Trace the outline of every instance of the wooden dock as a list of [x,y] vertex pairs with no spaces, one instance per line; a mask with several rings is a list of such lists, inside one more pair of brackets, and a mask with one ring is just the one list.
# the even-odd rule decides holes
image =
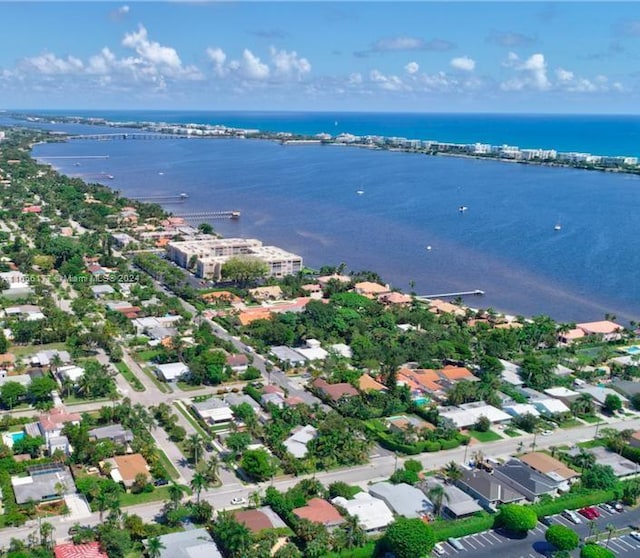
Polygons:
[[240,211],[233,210],[231,211],[209,211],[205,212],[183,213],[174,214],[175,217],[179,217],[183,218],[187,220],[194,219],[239,219],[241,214]]
[[484,295],[485,291],[479,289],[475,289],[475,290],[455,292],[445,293],[432,294],[428,295],[419,295],[414,298],[421,299],[425,299],[427,300],[439,298],[446,298],[462,296],[480,295]]

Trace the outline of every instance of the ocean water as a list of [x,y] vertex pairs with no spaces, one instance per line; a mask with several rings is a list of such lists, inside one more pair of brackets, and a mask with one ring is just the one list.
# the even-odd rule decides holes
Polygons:
[[[639,243],[636,232],[640,193],[640,176],[594,172],[333,146],[285,145],[265,140],[213,139],[209,140],[117,141],[90,141],[37,145],[33,151],[37,157],[109,155],[108,159],[47,159],[60,171],[92,181],[101,181],[132,197],[189,193],[185,203],[166,205],[175,214],[207,210],[241,210],[239,221],[219,220],[211,222],[222,235],[253,237],[302,255],[311,267],[345,262],[350,270],[374,269],[395,287],[425,295],[482,288],[486,296],[466,298],[468,305],[527,315],[547,314],[561,321],[599,320],[609,311],[624,321],[640,318]],[[457,211],[461,204],[469,208],[465,213]],[[105,181],[106,173],[115,177]]]

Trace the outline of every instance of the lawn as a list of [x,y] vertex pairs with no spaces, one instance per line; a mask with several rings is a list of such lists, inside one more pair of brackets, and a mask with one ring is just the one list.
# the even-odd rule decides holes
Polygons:
[[132,387],[135,391],[140,392],[145,391],[145,387],[124,362],[118,362],[114,364],[118,370],[121,374]]
[[561,428],[572,428],[583,425],[583,423],[578,420],[574,418],[572,418],[565,421],[559,423],[558,426]]
[[602,419],[602,418],[592,415],[583,415],[579,416],[579,418],[584,421],[593,424],[603,420]]
[[183,405],[177,402],[174,402],[174,405],[176,408],[194,428],[200,435],[206,439],[208,439],[210,436],[198,423],[191,415],[183,406]]
[[521,435],[521,434],[518,430],[511,428],[507,428],[503,431],[507,436],[512,437],[517,437]]
[[192,385],[182,381],[178,381],[177,384],[178,388],[183,391],[193,391],[202,389],[203,385]]
[[173,391],[167,383],[159,381],[155,374],[143,366],[141,368],[146,376],[150,379],[159,390],[165,393],[172,393]]
[[597,447],[604,447],[606,446],[606,442],[602,439],[594,439],[596,440],[591,440],[584,442],[579,442],[575,445],[582,448],[589,449]]
[[482,432],[475,430],[469,430],[469,434],[476,439],[481,442],[489,442],[499,440],[503,437],[491,430],[486,432]]
[[82,398],[72,394],[71,395],[63,397],[65,404],[70,406],[75,405],[87,404],[97,402],[106,402],[111,400],[107,397],[97,398]]
[[174,480],[180,477],[179,473],[173,464],[166,455],[164,451],[159,450],[158,455],[159,453],[159,459],[161,463],[165,469],[168,475]]
[[20,357],[34,354],[41,351],[50,350],[67,350],[65,343],[49,343],[51,344],[33,345],[25,345],[21,346],[17,345],[12,346],[9,348],[9,352],[14,354],[16,357]]
[[155,349],[153,350],[141,351],[131,353],[138,362],[145,362],[152,361],[161,351]]
[[[158,501],[169,500],[169,485],[157,487],[151,492],[147,493],[143,492],[138,494],[132,494],[128,492],[121,495],[120,501],[122,508],[126,507]],[[182,487],[186,489],[188,487]]]

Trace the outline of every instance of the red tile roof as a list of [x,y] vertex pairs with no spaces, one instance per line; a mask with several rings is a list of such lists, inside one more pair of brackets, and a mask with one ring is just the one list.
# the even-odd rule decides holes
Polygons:
[[40,424],[45,431],[57,430],[60,426],[70,422],[80,422],[81,418],[81,415],[77,413],[67,413],[63,407],[58,407],[53,409],[47,414],[41,415],[39,419]]
[[54,554],[55,558],[109,558],[108,555],[100,550],[100,546],[98,542],[91,542],[89,543],[74,545],[73,543],[69,543],[57,545],[54,549]]
[[266,529],[270,529],[274,527],[268,516],[260,510],[247,510],[245,511],[237,511],[233,513],[234,517],[238,523],[244,524],[251,532],[258,533]]
[[328,502],[319,498],[313,498],[307,502],[307,505],[293,510],[293,512],[297,517],[325,525],[335,525],[343,522],[344,520],[336,508]]
[[335,402],[342,397],[358,396],[358,392],[351,384],[345,383],[330,384],[320,377],[313,382],[314,386],[325,395]]

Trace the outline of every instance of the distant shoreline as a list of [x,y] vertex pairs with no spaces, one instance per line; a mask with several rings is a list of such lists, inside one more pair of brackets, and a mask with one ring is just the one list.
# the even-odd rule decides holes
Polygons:
[[[163,122],[133,121],[113,121],[102,118],[71,116],[50,116],[31,114],[8,113],[11,117],[37,123],[45,120],[49,123],[70,123],[132,129],[154,134],[172,135],[187,139],[237,138],[262,139],[296,145],[333,145],[412,153],[435,156],[445,156],[563,168],[640,175],[640,165],[636,156],[604,156],[578,152],[560,152],[553,149],[521,149],[516,146],[483,144],[479,143],[465,144],[373,135],[356,136],[347,132],[333,136],[327,133],[320,133],[313,135],[262,131],[258,129],[235,128],[219,124],[215,125],[194,123],[174,124]],[[84,135],[61,134],[61,138],[67,139]],[[134,140],[135,133],[122,134],[124,140],[127,136]]]

